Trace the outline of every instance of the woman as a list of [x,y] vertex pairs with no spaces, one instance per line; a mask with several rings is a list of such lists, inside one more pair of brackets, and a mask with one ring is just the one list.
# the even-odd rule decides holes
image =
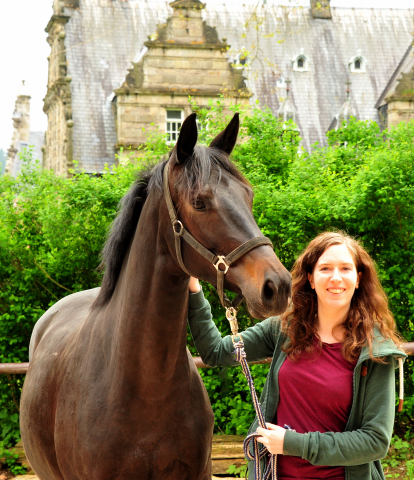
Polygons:
[[[269,318],[242,332],[248,362],[274,356],[261,397],[262,408],[269,430],[259,428],[256,418],[248,433],[256,431],[261,434],[260,440],[271,453],[278,455],[278,480],[297,479],[376,480],[385,479],[379,459],[387,454],[393,428],[395,405],[395,372],[396,360],[407,356],[395,346],[400,343],[385,294],[380,284],[373,261],[359,243],[350,237],[341,233],[325,232],[314,239],[297,260],[293,268],[292,302],[287,312],[279,318]],[[192,278],[190,284],[189,324],[197,348],[204,362],[209,365],[235,365],[231,336],[222,338],[211,317],[210,307],[204,298],[197,279]],[[251,465],[249,479],[254,477]]]

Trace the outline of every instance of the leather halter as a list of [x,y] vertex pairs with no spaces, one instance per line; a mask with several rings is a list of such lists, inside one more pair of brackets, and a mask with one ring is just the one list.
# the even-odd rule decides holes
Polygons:
[[249,251],[261,245],[268,245],[273,247],[271,240],[267,237],[261,236],[250,239],[238,247],[226,256],[222,255],[216,255],[209,251],[192,236],[185,228],[178,218],[172,199],[169,186],[169,162],[167,162],[164,168],[163,175],[163,179],[164,193],[168,210],[172,224],[174,233],[176,253],[178,262],[183,271],[190,276],[192,275],[187,269],[184,264],[181,251],[181,237],[184,240],[215,267],[217,271],[217,289],[221,303],[228,311],[228,317],[235,317],[236,309],[240,304],[244,297],[240,294],[231,302],[224,293],[224,276],[232,264]]

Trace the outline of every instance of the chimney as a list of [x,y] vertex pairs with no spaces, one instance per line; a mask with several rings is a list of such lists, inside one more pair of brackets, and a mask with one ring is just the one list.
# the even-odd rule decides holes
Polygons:
[[205,37],[201,12],[205,7],[206,5],[198,0],[177,0],[170,3],[170,5],[174,11],[169,25],[167,31],[167,42],[178,43],[191,43],[200,44],[205,42]]
[[330,19],[332,18],[330,6],[330,0],[311,0],[311,13],[313,18],[322,19]]

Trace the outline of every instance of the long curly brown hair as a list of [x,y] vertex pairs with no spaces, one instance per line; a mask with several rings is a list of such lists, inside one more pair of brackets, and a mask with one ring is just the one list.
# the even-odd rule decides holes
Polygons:
[[331,246],[345,244],[353,257],[357,271],[361,275],[359,286],[352,298],[349,312],[342,325],[345,332],[342,350],[344,357],[350,361],[355,361],[358,357],[362,347],[368,345],[371,359],[380,363],[384,360],[373,356],[374,325],[378,328],[384,339],[392,339],[398,346],[401,342],[401,337],[397,334],[395,321],[388,305],[388,299],[380,283],[374,262],[366,251],[358,241],[342,232],[324,232],[311,241],[305,250],[295,262],[292,272],[292,301],[290,307],[282,316],[282,328],[288,337],[283,349],[293,359],[297,359],[303,352],[312,350],[314,338],[319,338],[317,332],[317,321],[318,305],[316,292],[312,289],[308,279],[308,274],[312,274],[319,257]]

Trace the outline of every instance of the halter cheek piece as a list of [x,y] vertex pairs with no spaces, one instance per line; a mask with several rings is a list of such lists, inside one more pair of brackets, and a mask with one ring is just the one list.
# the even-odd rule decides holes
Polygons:
[[258,246],[265,245],[273,246],[271,240],[263,236],[253,238],[244,243],[227,255],[215,255],[198,242],[185,228],[178,218],[171,196],[169,185],[169,163],[167,162],[164,168],[163,177],[164,194],[174,233],[176,253],[179,264],[183,271],[190,276],[192,275],[186,268],[183,261],[181,250],[181,238],[184,240],[215,267],[217,271],[217,289],[221,303],[226,309],[227,318],[230,322],[233,330],[233,326],[236,322],[236,309],[240,304],[244,297],[240,294],[231,302],[224,293],[224,276],[232,264],[245,254]]

